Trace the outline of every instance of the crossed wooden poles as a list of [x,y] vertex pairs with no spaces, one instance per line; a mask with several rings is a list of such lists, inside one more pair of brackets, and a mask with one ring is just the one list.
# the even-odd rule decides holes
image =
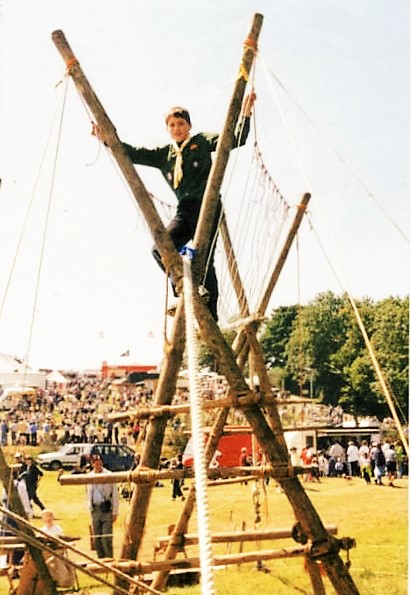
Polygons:
[[[264,363],[261,347],[257,339],[258,318],[263,316],[280,273],[307,206],[310,197],[307,193],[302,199],[278,260],[256,313],[250,314],[231,244],[227,226],[224,219],[221,234],[233,272],[232,278],[240,308],[241,318],[250,321],[241,327],[231,347],[226,342],[217,324],[198,294],[194,292],[194,308],[202,340],[214,351],[220,367],[228,382],[228,403],[220,409],[206,446],[206,461],[210,461],[221,437],[230,407],[241,407],[272,469],[286,468],[289,472],[276,474],[276,479],[289,499],[303,534],[315,547],[309,551],[322,553],[306,555],[306,560],[314,592],[319,595],[326,594],[316,559],[320,560],[337,593],[347,595],[355,595],[358,591],[339,554],[340,542],[328,533],[291,466],[277,408],[270,398],[272,391]],[[54,31],[52,37],[78,90],[88,105],[146,220],[166,268],[181,291],[182,279],[182,262],[133,164],[126,154],[114,127],[86,78],[62,32]],[[235,126],[238,120],[250,70],[257,50],[257,43],[263,20],[262,15],[256,14],[245,43],[238,75],[204,196],[194,241],[196,256],[193,262],[194,281],[197,285],[205,265],[223,177],[231,149]],[[175,392],[177,377],[185,348],[184,303],[180,300],[161,371],[155,398],[155,407],[169,406]],[[142,540],[153,485],[138,482],[132,496],[129,523],[123,539],[121,559],[136,560]],[[168,415],[158,415],[149,420],[140,466],[154,470],[158,468]],[[164,556],[170,560],[176,556],[178,536],[186,533],[189,519],[195,506],[195,493],[193,485]],[[258,399],[246,383],[242,371],[248,358],[252,361],[253,368],[259,379],[260,389]],[[163,588],[169,571],[159,571],[152,584],[153,588]]]

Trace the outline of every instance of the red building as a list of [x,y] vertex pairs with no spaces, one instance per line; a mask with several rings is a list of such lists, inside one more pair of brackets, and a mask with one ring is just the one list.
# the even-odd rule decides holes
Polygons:
[[[121,378],[125,377],[134,372],[150,372],[157,371],[157,365],[146,365],[135,363],[129,361],[125,361],[121,363],[115,364],[110,364],[106,361],[103,361],[101,371],[102,378],[107,379],[114,379]],[[130,358],[124,358],[124,360],[128,360]]]

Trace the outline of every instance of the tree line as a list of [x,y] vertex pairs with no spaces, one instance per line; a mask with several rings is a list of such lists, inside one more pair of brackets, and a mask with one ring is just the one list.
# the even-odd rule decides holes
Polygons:
[[[382,388],[378,381],[362,335],[355,319],[351,305],[346,295],[338,296],[330,292],[324,292],[306,305],[295,305],[276,308],[261,328],[259,336],[265,359],[273,384],[284,390],[318,399],[322,403],[334,406],[340,405],[347,412],[357,416],[375,416],[381,419],[391,416]],[[403,298],[391,297],[375,302],[368,298],[355,301],[372,346],[396,406],[399,417],[405,424],[408,414],[409,370],[409,296]]]

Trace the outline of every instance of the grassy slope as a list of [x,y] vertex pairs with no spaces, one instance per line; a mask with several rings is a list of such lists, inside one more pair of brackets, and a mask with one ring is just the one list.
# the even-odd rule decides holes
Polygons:
[[[349,482],[343,479],[326,479],[320,484],[305,484],[310,498],[325,524],[337,524],[339,537],[350,536],[356,539],[357,547],[351,551],[351,573],[362,595],[379,593],[401,595],[407,593],[407,478],[397,482],[398,488],[367,486],[360,478]],[[216,593],[248,594],[254,589],[261,595],[275,591],[276,595],[295,593],[311,593],[311,587],[301,559],[272,561],[265,565],[272,571],[266,574],[255,570],[254,564],[222,570],[216,573]],[[85,507],[85,486],[63,487],[58,484],[55,472],[46,472],[39,489],[39,494],[46,506],[53,509],[66,533],[82,538],[74,544],[80,549],[90,552],[88,532],[89,516]],[[209,488],[209,505],[212,531],[239,530],[243,522],[252,530],[255,516],[250,484]],[[167,526],[175,521],[183,503],[171,501],[171,486],[168,481],[163,488],[154,488],[141,559],[151,559],[158,537],[167,534]],[[262,521],[258,528],[292,527],[294,517],[286,496],[278,492],[273,482],[269,484],[265,495],[261,495]],[[122,499],[119,519],[116,524],[115,551],[119,554],[122,536],[129,509],[128,503]],[[170,588],[169,593],[191,595],[202,592],[199,586],[184,589]],[[268,549],[293,546],[293,541],[267,542],[260,547]],[[214,553],[238,552],[240,545],[214,547]],[[0,594],[8,592],[5,580],[0,578]],[[91,587],[91,578],[81,575],[81,584]],[[258,549],[258,544],[244,546],[244,551]],[[189,531],[196,532],[196,522],[193,518]],[[324,580],[328,594],[334,592],[330,584]],[[107,588],[99,587],[98,593],[107,592]],[[42,520],[34,518],[34,522],[38,527]]]

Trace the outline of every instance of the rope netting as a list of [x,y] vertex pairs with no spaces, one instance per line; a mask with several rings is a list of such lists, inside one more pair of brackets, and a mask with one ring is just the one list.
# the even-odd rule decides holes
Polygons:
[[[230,267],[238,267],[250,315],[255,312],[275,263],[284,238],[289,226],[290,206],[271,176],[265,164],[257,142],[255,140],[249,162],[243,171],[244,183],[241,188],[241,196],[232,191],[232,181],[237,172],[236,163],[230,171],[230,178],[224,189],[223,204],[235,260],[219,259],[218,271],[220,287],[220,316],[221,324],[230,323],[239,316],[239,306],[235,297]],[[224,250],[220,242],[219,247],[220,255]]]

